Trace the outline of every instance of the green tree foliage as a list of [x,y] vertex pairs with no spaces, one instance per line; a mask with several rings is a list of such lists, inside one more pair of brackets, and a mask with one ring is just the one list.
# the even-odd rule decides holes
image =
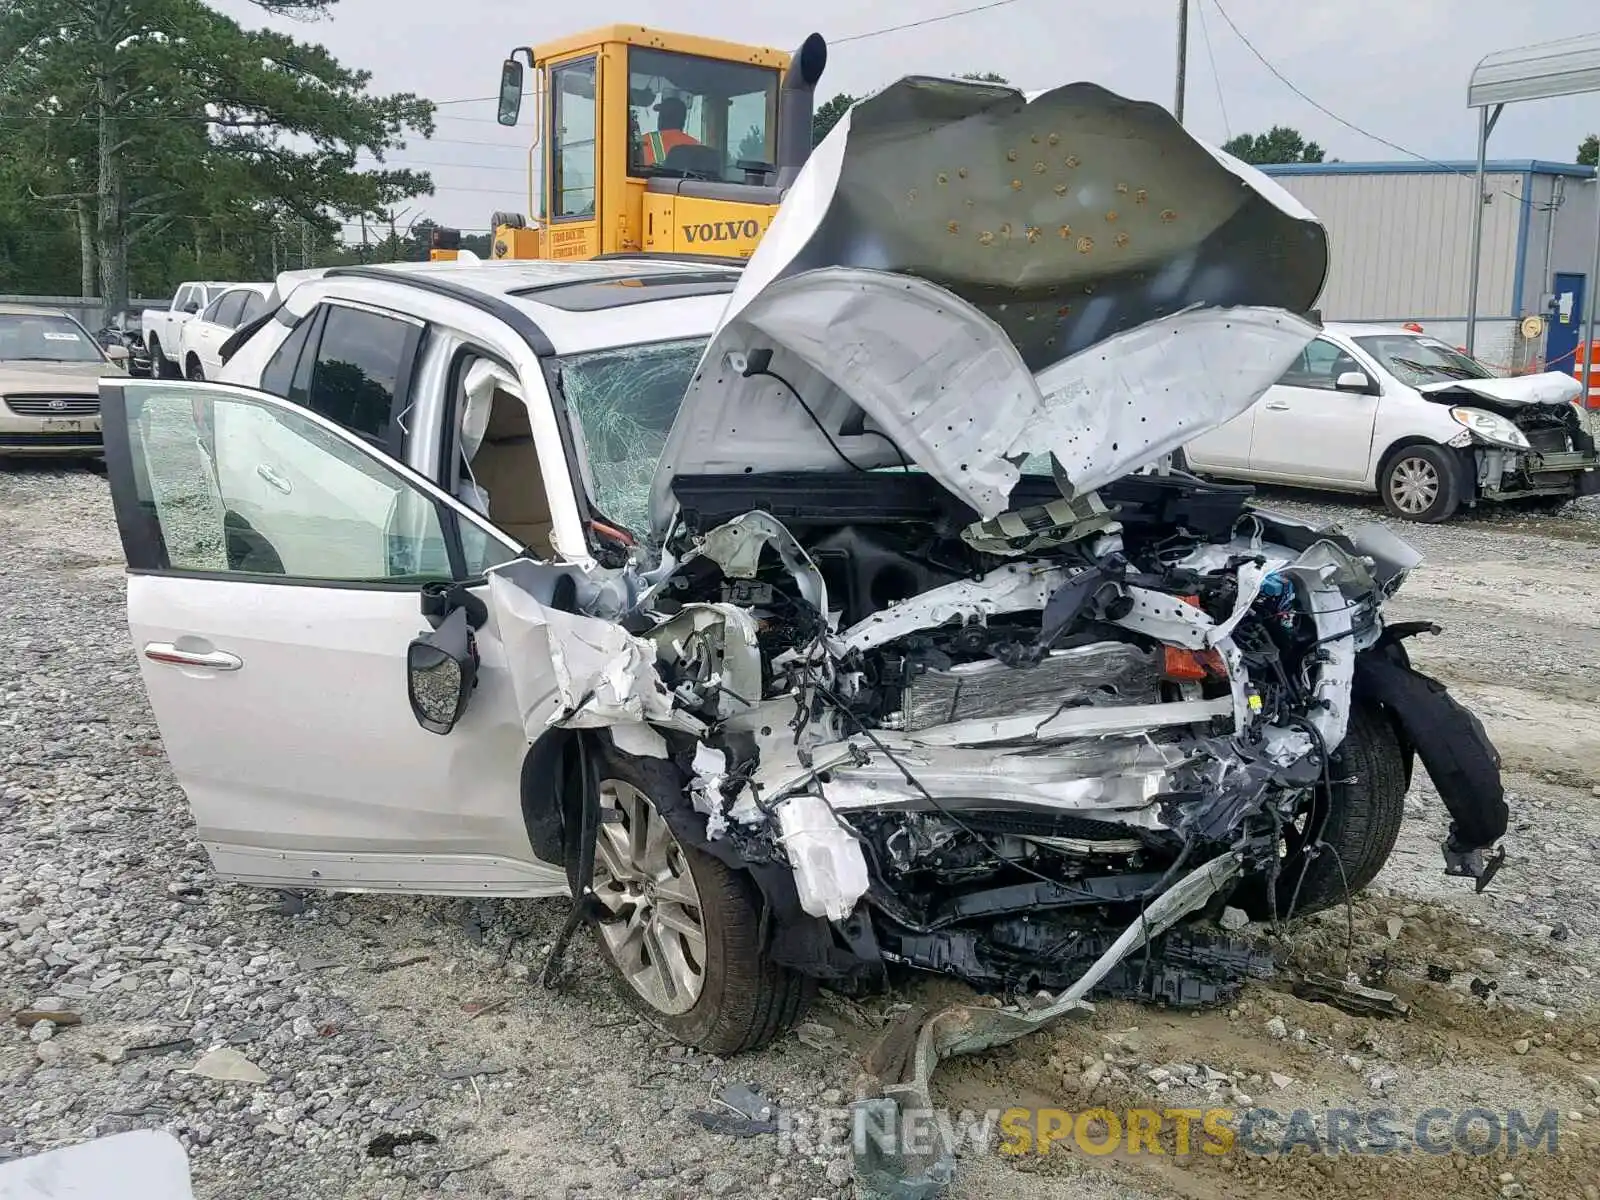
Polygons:
[[1258,165],[1297,163],[1319,163],[1324,161],[1324,151],[1317,143],[1305,141],[1299,132],[1289,127],[1274,126],[1264,134],[1243,133],[1224,143],[1222,150],[1247,163]]
[[1600,165],[1600,134],[1591,134],[1580,144],[1575,161],[1578,165],[1595,166]]
[[973,81],[1009,85],[1010,81],[1005,77],[992,72],[969,72],[957,76],[960,78]]
[[[52,286],[6,272],[0,285],[46,291],[74,290],[69,263],[80,260],[84,286],[91,283],[112,309],[123,307],[131,286],[158,295],[183,276],[259,277],[330,244],[341,222],[432,190],[427,174],[382,166],[386,152],[403,147],[406,133],[432,134],[432,104],[413,95],[371,96],[368,73],[343,66],[322,47],[270,30],[250,30],[199,0],[9,0],[0,6],[0,191],[10,199],[0,218],[23,229],[64,230],[78,253],[58,260]],[[316,18],[337,0],[251,0],[262,11]],[[0,259],[22,271],[30,260],[26,253]],[[363,152],[379,165],[357,167]],[[59,256],[60,233],[48,245]]]
[[857,97],[844,93],[838,93],[814,110],[812,129],[814,146],[821,142],[849,109],[857,102]]

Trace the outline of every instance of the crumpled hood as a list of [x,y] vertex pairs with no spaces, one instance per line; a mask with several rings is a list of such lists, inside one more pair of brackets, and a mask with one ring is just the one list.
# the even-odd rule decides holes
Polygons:
[[1582,385],[1576,377],[1559,372],[1546,372],[1537,374],[1512,377],[1453,380],[1425,385],[1417,389],[1427,399],[1447,403],[1460,403],[1464,393],[1497,404],[1515,407],[1527,405],[1559,405],[1577,400],[1582,392]]
[[[1005,510],[1021,456],[1054,451],[1076,493],[1098,487],[1245,410],[1316,332],[1300,318],[1321,291],[1328,263],[1326,233],[1313,215],[1263,174],[1191,138],[1164,109],[1079,82],[1028,98],[1008,87],[912,76],[852,108],[813,154],[751,260],[713,336],[666,445],[652,490],[653,523],[659,533],[672,515],[671,480],[678,474],[820,471],[899,465],[899,450],[987,517]],[[736,356],[764,348],[805,405],[770,376],[741,377]]]

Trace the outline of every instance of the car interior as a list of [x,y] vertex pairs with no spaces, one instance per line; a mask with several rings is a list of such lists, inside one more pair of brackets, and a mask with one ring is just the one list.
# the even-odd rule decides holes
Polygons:
[[[526,404],[499,370],[484,375],[493,381],[489,411],[481,442],[474,450],[469,435],[462,438],[463,471],[487,503],[479,509],[499,528],[544,560],[555,557],[550,538],[553,525]],[[471,399],[463,408],[463,424],[471,427]],[[480,384],[475,390],[480,396],[487,388]]]

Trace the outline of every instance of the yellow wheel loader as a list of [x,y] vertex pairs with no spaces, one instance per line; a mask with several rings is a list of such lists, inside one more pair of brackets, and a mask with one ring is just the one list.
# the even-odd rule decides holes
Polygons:
[[[496,259],[590,259],[601,255],[649,253],[742,260],[750,256],[811,150],[814,91],[826,64],[827,48],[821,34],[812,33],[794,53],[617,24],[543,45],[515,49],[502,66],[498,120],[508,127],[518,122],[528,70],[532,72],[533,141],[529,151],[530,215],[495,213],[492,255]],[[457,258],[458,235],[441,229],[429,256],[436,260]]]

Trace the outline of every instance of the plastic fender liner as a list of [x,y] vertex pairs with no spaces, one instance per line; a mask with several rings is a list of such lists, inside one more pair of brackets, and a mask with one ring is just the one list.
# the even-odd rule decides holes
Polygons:
[[1387,640],[1356,656],[1354,696],[1381,704],[1398,724],[1422,761],[1452,818],[1452,841],[1467,848],[1488,848],[1505,835],[1509,817],[1501,775],[1501,759],[1478,718],[1450,695],[1444,684],[1413,669],[1397,641]]
[[586,784],[581,777],[582,759],[578,752],[578,741],[585,736],[594,737],[593,733],[574,729],[552,728],[531,745],[523,760],[520,790],[523,816],[533,852],[542,861],[554,864],[566,864],[566,830],[577,827]]

